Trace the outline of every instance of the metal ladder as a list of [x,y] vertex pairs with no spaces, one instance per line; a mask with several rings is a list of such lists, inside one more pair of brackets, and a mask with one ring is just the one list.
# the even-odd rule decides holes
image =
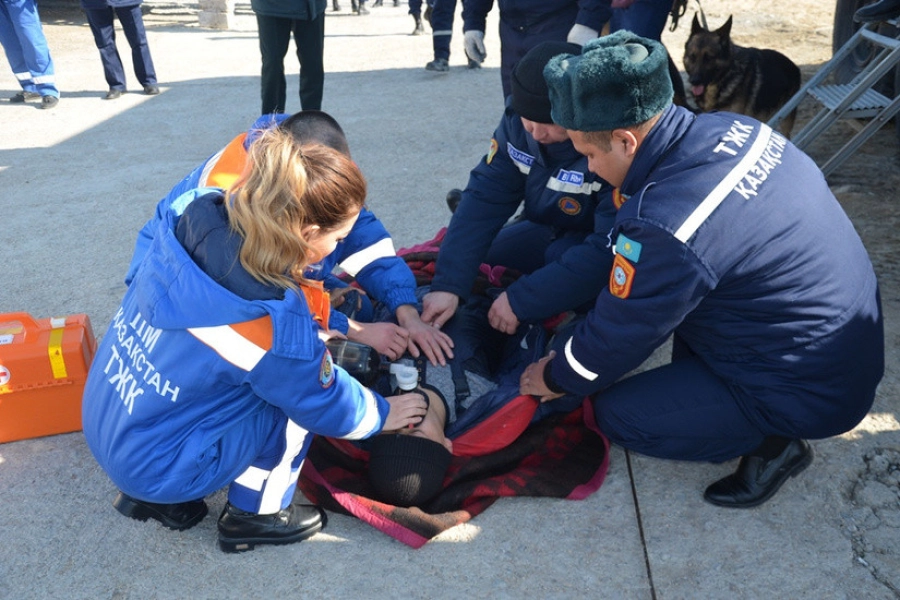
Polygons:
[[[823,106],[818,113],[797,133],[790,139],[799,149],[804,149],[833,124],[839,120],[845,120],[858,132],[820,168],[826,177],[848,158],[900,110],[900,90],[896,90],[896,98],[890,99],[873,89],[877,82],[900,63],[900,28],[896,37],[891,37],[875,32],[880,23],[866,23],[831,58],[767,123],[773,128],[797,107],[808,94]],[[877,53],[849,84],[822,84],[842,62],[863,43],[870,43],[874,48],[878,48]],[[898,28],[899,18],[886,22]],[[860,119],[870,119],[866,124]]]

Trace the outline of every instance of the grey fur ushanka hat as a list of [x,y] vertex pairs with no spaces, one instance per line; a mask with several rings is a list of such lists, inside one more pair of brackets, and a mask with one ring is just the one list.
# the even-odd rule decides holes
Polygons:
[[661,112],[672,102],[673,88],[668,68],[668,53],[662,44],[621,29],[609,35],[600,37],[585,44],[580,55],[563,54],[550,59],[544,71],[550,94],[553,121],[567,129],[585,132],[596,131],[608,131],[641,123]]

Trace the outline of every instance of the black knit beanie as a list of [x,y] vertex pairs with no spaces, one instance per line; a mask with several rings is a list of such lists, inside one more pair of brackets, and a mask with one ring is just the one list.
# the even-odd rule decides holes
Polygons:
[[407,507],[424,505],[438,494],[443,486],[443,481],[452,458],[451,453],[442,445],[431,440],[416,436],[396,434],[377,435],[371,439],[369,465],[369,479],[376,492],[375,499],[397,506]]
[[512,107],[518,115],[531,121],[547,124],[552,123],[551,112],[551,105],[548,87],[543,75],[544,68],[552,57],[561,54],[579,54],[581,50],[580,46],[571,43],[555,41],[547,41],[539,44],[526,53],[515,66],[511,74],[511,83]]

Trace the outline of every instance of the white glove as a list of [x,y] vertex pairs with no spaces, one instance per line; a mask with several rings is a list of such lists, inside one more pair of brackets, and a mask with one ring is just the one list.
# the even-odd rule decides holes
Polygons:
[[484,43],[484,32],[477,30],[469,30],[464,32],[464,37],[465,53],[469,59],[480,64],[484,61],[487,55]]
[[587,42],[598,37],[599,33],[595,30],[583,25],[575,23],[567,35],[567,42],[583,46]]

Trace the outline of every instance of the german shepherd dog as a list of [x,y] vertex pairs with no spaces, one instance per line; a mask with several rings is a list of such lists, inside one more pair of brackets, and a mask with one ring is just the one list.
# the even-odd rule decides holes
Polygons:
[[[730,36],[732,16],[718,30],[710,31],[701,25],[695,12],[683,59],[693,98],[700,112],[724,110],[747,115],[764,122],[774,115],[799,89],[802,75],[797,65],[786,56],[774,50],[743,47],[734,44]],[[796,116],[796,110],[781,121],[778,128],[785,136],[789,136]]]

